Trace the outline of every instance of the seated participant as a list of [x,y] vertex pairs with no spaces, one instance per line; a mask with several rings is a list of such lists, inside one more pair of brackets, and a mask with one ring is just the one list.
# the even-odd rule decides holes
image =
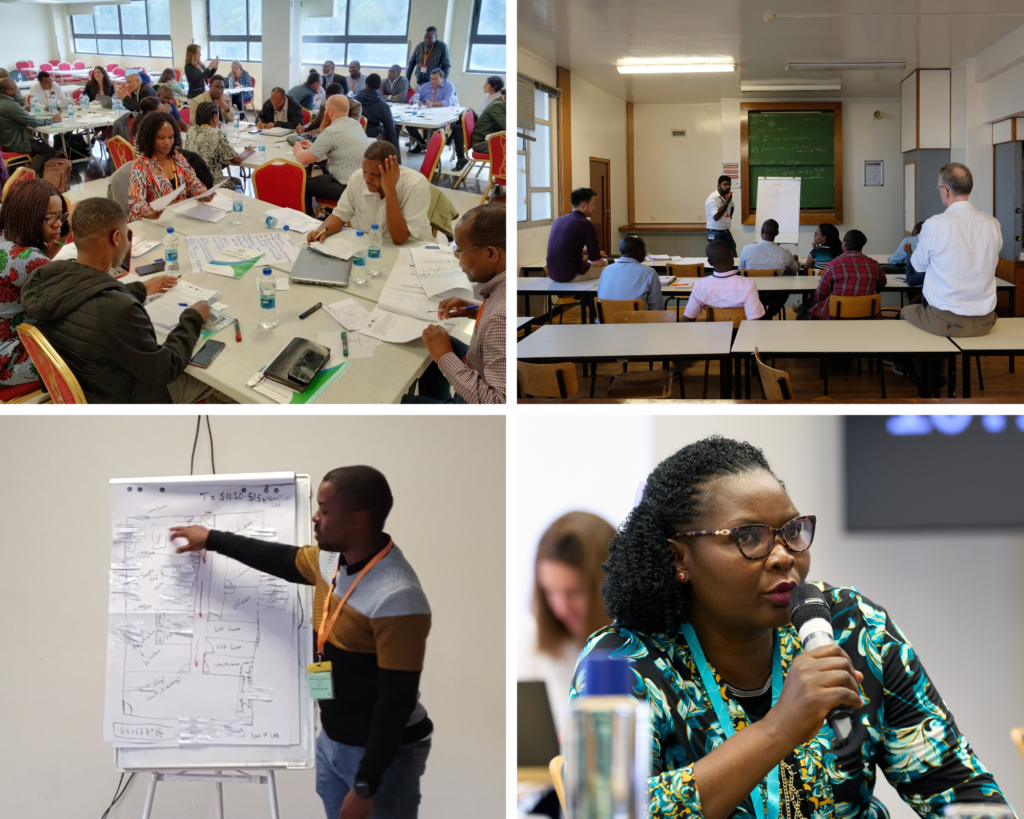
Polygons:
[[156,95],[151,87],[143,83],[137,74],[131,74],[126,77],[124,85],[119,85],[116,90],[116,94],[123,102],[125,109],[135,112],[139,111],[139,102],[146,97],[155,97]]
[[[320,73],[322,86],[326,88],[332,84],[337,83],[345,78],[336,76],[335,69],[335,63],[330,60],[326,60],[323,64],[322,69]],[[347,94],[347,85],[345,93]]]
[[714,271],[711,275],[697,279],[688,299],[682,322],[696,321],[706,306],[717,308],[744,308],[746,320],[758,320],[766,314],[759,296],[755,278],[742,277],[735,265],[732,247],[724,240],[714,240],[707,245],[708,260]]
[[820,224],[816,229],[813,239],[812,248],[808,255],[805,265],[805,272],[809,275],[821,275],[818,271],[822,271],[831,261],[843,253],[842,243],[837,227],[832,224]]
[[381,77],[375,73],[371,73],[365,79],[365,87],[355,95],[355,99],[362,107],[362,116],[367,119],[365,136],[373,138],[383,138],[392,144],[399,152],[399,145],[397,129],[389,105],[380,97]]
[[169,86],[173,92],[178,97],[186,97],[186,92],[184,86],[176,80],[176,76],[173,68],[166,68],[161,74],[156,85],[165,86]]
[[486,154],[490,153],[487,138],[491,134],[506,131],[506,105],[502,97],[504,91],[503,80],[497,76],[491,76],[485,81],[484,86],[485,98],[480,110],[476,117],[473,131],[470,135],[470,143],[474,152]]
[[[190,166],[201,183],[208,189],[214,186],[214,178],[205,162],[196,152],[182,148],[181,153]],[[139,125],[145,115],[158,111],[163,112],[162,107],[156,97],[144,98],[140,103],[140,113],[134,117],[135,121],[133,133],[137,134]],[[120,172],[126,168],[130,171],[132,164],[122,166],[111,178],[111,182],[119,191],[123,188],[124,197],[116,197],[128,213],[130,207],[128,196],[128,181],[114,181]]]
[[302,124],[302,107],[298,102],[286,95],[285,91],[279,87],[275,87],[272,91],[270,97],[264,104],[257,118],[256,127],[261,130],[280,127],[294,130],[298,126]]
[[[231,69],[225,79],[225,88],[251,88],[253,84],[251,76],[242,66],[239,60],[234,60],[231,65]],[[240,111],[244,111],[245,105],[252,101],[252,92],[243,92],[245,93],[227,95],[231,106]]]
[[349,65],[349,75],[347,79],[349,89],[352,94],[356,94],[365,87],[365,77],[361,73],[361,64],[357,61],[351,61]]
[[[14,99],[18,106],[26,110],[31,110],[30,105],[27,99],[21,95],[20,91],[15,83],[15,94]],[[11,79],[9,72],[6,69],[0,68],[0,80],[5,79]]]
[[37,75],[36,81],[30,88],[29,95],[33,101],[38,101],[42,107],[54,106],[55,108],[59,108],[62,100],[63,89],[52,78],[49,72],[41,71]]
[[302,107],[312,112],[315,107],[315,100],[320,88],[320,76],[315,69],[311,69],[305,82],[295,86],[288,91],[288,96],[295,101]]
[[918,238],[924,222],[918,222],[914,227],[910,236],[902,242],[898,248],[888,259],[888,264],[893,265],[906,265],[918,244]]
[[[310,139],[315,139],[323,127],[323,122],[326,112],[325,106],[321,105],[319,109],[314,113],[309,124],[305,126],[301,125],[296,127],[296,134],[305,135]],[[326,100],[344,93],[340,84],[333,83],[326,87]],[[350,112],[351,110],[352,100],[349,100]]]
[[195,107],[194,112],[195,120],[185,139],[186,148],[200,156],[215,180],[222,177],[224,164],[239,166],[256,151],[253,147],[246,147],[240,155],[230,144],[226,136],[220,129],[219,109],[213,102],[204,102]]
[[[555,219],[551,227],[547,249],[546,263],[549,277],[554,281],[562,283],[600,278],[603,268],[609,263],[604,252],[600,250],[596,228],[589,219],[596,207],[596,192],[588,187],[573,190],[570,197],[573,211]],[[586,249],[589,260],[584,260],[582,254]]]
[[[426,108],[440,108],[458,105],[454,85],[446,79],[444,72],[440,69],[434,69],[431,73],[429,82],[421,86],[414,96],[413,101],[419,100],[421,105]],[[421,130],[414,128],[406,128],[415,143],[409,152],[417,153],[425,149],[426,143]]]
[[430,200],[430,184],[421,173],[398,165],[396,148],[388,142],[378,141],[369,146],[364,152],[361,171],[352,174],[336,208],[319,229],[308,234],[308,242],[320,241],[341,230],[344,222],[349,221],[355,229],[368,232],[373,224],[378,224],[384,237],[389,237],[395,245],[402,245],[411,238],[430,241],[433,237],[428,215]]
[[[455,225],[455,252],[461,267],[471,282],[483,284],[479,291],[484,303],[474,310],[475,303],[449,297],[440,302],[438,318],[475,317],[477,323],[469,346],[452,337],[440,325],[430,325],[421,334],[434,363],[420,378],[418,396],[403,396],[402,403],[506,403],[506,212],[504,206],[497,204],[484,204],[471,209]],[[455,389],[455,399],[450,396],[449,385]]]
[[209,90],[192,98],[189,104],[192,109],[204,102],[214,102],[220,112],[221,121],[233,123],[235,114],[229,96],[224,93],[224,79],[219,75],[214,75],[209,82]]
[[31,154],[33,158],[29,167],[40,177],[46,162],[55,156],[55,151],[48,143],[36,136],[35,129],[53,123],[59,123],[62,117],[58,112],[51,117],[39,118],[33,116],[16,102],[17,88],[16,83],[9,78],[0,79],[0,143],[6,152]]
[[[740,253],[739,269],[770,270],[779,269],[783,275],[795,275],[800,268],[791,251],[774,244],[779,232],[779,226],[776,220],[768,219],[762,225],[760,242],[744,246]],[[760,297],[766,310],[765,317],[770,319],[780,312],[789,297],[783,293],[767,293],[761,292]]]
[[388,72],[387,78],[382,81],[381,94],[386,102],[397,103],[403,104],[407,102],[409,86],[409,82],[402,74],[402,67],[396,64],[391,66]]
[[825,267],[821,280],[811,301],[800,306],[797,318],[829,320],[829,299],[830,295],[843,296],[861,296],[879,293],[886,284],[887,278],[880,265],[875,261],[861,252],[867,241],[866,236],[858,230],[850,230],[844,236],[842,246],[844,252]]
[[58,251],[57,240],[68,233],[68,205],[56,189],[44,179],[31,179],[15,186],[9,193],[0,212],[0,387],[9,387],[37,382],[39,377],[15,330],[26,318],[20,291],[30,274],[47,264]]
[[[176,104],[175,94],[172,88],[168,85],[159,85],[156,89],[157,99],[160,105],[159,110],[173,117],[178,125],[179,129],[182,133],[187,133],[191,126],[183,120]],[[191,103],[194,107],[195,102]]]
[[349,104],[348,97],[337,95],[330,98],[325,105],[325,115],[323,127],[315,143],[304,139],[293,146],[293,152],[297,161],[305,166],[327,160],[328,173],[309,177],[306,182],[306,213],[312,216],[315,211],[315,199],[339,201],[350,178],[361,171],[367,141],[360,124],[347,116]]
[[182,311],[180,322],[161,346],[144,306],[147,297],[170,289],[178,282],[175,276],[155,276],[126,285],[109,275],[122,262],[130,247],[126,214],[112,199],[90,198],[77,204],[71,219],[78,259],[54,262],[32,273],[22,290],[25,310],[74,373],[89,403],[188,403],[215,396],[211,388],[184,372],[205,320],[209,317],[209,307],[204,301]]
[[[655,270],[642,264],[646,257],[646,248],[643,240],[636,236],[626,236],[620,242],[619,248],[621,256],[616,262],[605,269],[599,281],[597,299],[626,300],[639,299],[645,302],[647,310],[663,310],[664,304],[659,275]],[[606,316],[606,320],[610,323],[614,317]]]
[[111,80],[106,70],[103,66],[95,66],[92,75],[84,87],[83,94],[88,96],[90,100],[95,100],[100,96],[104,96],[113,98],[116,94],[115,85]]
[[[192,167],[182,154],[180,133],[173,118],[160,112],[146,114],[135,126],[135,139],[138,156],[132,166],[130,177],[130,222],[143,218],[157,219],[162,211],[154,211],[149,203],[180,188],[185,190],[182,198],[201,197],[208,188],[198,179]],[[208,202],[212,196],[201,199]]]
[[[624,659],[634,698],[658,705],[650,709],[649,815],[654,819],[694,817],[750,817],[772,783],[779,786],[772,809],[757,814],[784,817],[878,817],[888,812],[873,791],[881,774],[920,817],[935,816],[950,804],[983,802],[1006,809],[1007,803],[994,778],[972,750],[915,649],[888,612],[853,588],[813,582],[823,593],[825,613],[835,624],[835,641],[804,650],[788,609],[790,593],[810,577],[816,520],[802,512],[760,450],[748,443],[714,436],[692,443],[662,461],[648,478],[640,498],[613,539],[605,565],[604,602],[613,624],[589,636],[578,661],[569,701],[591,694],[587,660],[611,654]],[[827,715],[840,704],[852,710],[852,733],[844,747],[836,748]]]

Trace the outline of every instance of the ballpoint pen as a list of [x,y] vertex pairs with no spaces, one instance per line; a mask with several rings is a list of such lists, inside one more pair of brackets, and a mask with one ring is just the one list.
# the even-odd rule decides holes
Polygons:
[[300,319],[304,319],[322,307],[322,303],[319,302],[298,316]]

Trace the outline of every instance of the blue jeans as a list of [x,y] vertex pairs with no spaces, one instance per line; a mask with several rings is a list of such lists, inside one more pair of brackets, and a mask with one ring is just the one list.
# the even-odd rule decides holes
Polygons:
[[[430,738],[400,746],[398,753],[384,774],[374,800],[372,819],[416,819],[420,800],[420,779],[424,772],[431,742]],[[316,790],[323,802],[328,819],[338,819],[343,801],[353,784],[366,748],[346,745],[333,741],[322,730],[316,741]]]
[[725,241],[730,247],[734,257],[738,256],[737,247],[733,238],[730,230],[720,230],[708,229],[707,234],[708,242],[717,241]]
[[[433,362],[419,379],[418,395],[406,395],[402,397],[401,403],[423,404],[444,403],[465,404],[465,400],[457,394],[452,397],[451,387],[435,362]],[[467,355],[469,348],[467,344],[455,338],[450,338],[454,354],[461,360]]]

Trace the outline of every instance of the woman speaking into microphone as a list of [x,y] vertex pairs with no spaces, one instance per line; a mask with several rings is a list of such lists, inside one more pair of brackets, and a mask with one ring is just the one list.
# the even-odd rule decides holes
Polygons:
[[[993,777],[977,759],[907,640],[886,612],[853,589],[818,584],[830,609],[836,643],[805,652],[790,618],[789,593],[807,579],[816,519],[797,508],[757,447],[716,436],[688,445],[658,465],[649,476],[641,498],[611,543],[603,595],[614,624],[591,635],[580,656],[570,698],[587,695],[581,664],[592,653],[628,657],[633,673],[633,695],[648,702],[651,716],[652,760],[649,809],[652,817],[795,819],[887,817],[887,810],[871,796],[878,770],[920,816],[937,816],[947,803],[1006,803]],[[833,749],[834,733],[824,720],[841,705],[853,710],[853,729],[848,742]]]

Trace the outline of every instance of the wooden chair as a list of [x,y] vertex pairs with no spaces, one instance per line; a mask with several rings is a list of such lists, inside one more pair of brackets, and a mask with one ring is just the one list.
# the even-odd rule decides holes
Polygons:
[[674,312],[670,310],[649,311],[645,310],[637,311],[628,310],[614,313],[613,322],[617,324],[634,323],[676,323],[677,320]]
[[438,167],[442,150],[444,146],[444,136],[438,131],[431,136],[421,165],[420,172],[427,178],[428,182],[432,182],[435,173]]
[[702,263],[689,264],[671,263],[666,264],[667,270],[667,275],[686,278],[697,277],[703,277],[705,270],[705,265]]
[[132,162],[137,158],[137,154],[133,146],[122,137],[118,136],[114,136],[107,140],[108,149],[110,153],[111,158],[116,170],[123,165]]
[[26,166],[22,166],[17,168],[4,185],[2,191],[0,191],[0,204],[6,199],[8,194],[16,185],[28,180],[37,178],[35,172]]
[[24,321],[17,328],[17,332],[34,365],[54,402],[64,404],[83,404],[87,403],[84,393],[76,378],[60,356],[37,327]]
[[[549,772],[564,816],[568,816],[565,798],[565,791],[563,770],[565,762],[565,758],[562,754],[553,758],[549,764]],[[1021,752],[1024,753],[1024,748]]]
[[[881,320],[881,293],[862,296],[846,296],[830,295],[829,300],[829,313],[831,318],[838,320]],[[879,357],[878,366],[881,382],[882,398],[886,399],[886,391],[884,381],[884,365]],[[873,375],[874,358],[869,358],[869,375]],[[861,359],[858,357],[858,378],[861,374]],[[824,375],[825,363],[822,359],[822,374]]]
[[793,395],[789,375],[784,371],[771,368],[761,360],[758,348],[755,346],[754,357],[759,373],[762,390],[766,399],[771,400],[793,400]]
[[[781,275],[782,270],[762,269],[749,269],[741,268],[739,271],[742,276],[749,277],[777,277]],[[785,307],[784,305],[779,315],[781,320],[786,320],[786,315]]]
[[[706,309],[706,320],[711,322],[720,321],[722,322],[729,321],[733,322],[733,337],[738,329],[740,322],[746,319],[746,315],[745,308],[741,307],[737,308],[717,308],[709,306]],[[707,399],[707,394],[709,378],[710,358],[705,360],[705,368],[702,397],[703,399]]]
[[314,215],[318,220],[329,215],[336,208],[338,203],[337,200],[328,200],[316,198],[314,200],[316,206]]
[[[566,309],[576,306],[580,306],[582,312],[582,303],[577,299],[573,297],[548,297],[548,313],[556,306],[564,308],[560,310],[558,315],[560,324],[563,323],[563,317]],[[550,278],[546,265],[543,269],[543,274],[545,278]],[[583,323],[583,317],[581,311],[581,323]]]
[[[655,372],[653,360],[647,372],[631,373],[627,372],[627,362],[623,362],[623,370],[621,374],[613,376],[608,389],[608,398],[672,398],[672,380],[678,377],[680,388],[680,397],[685,398],[683,382],[681,373],[672,371],[667,361],[662,363],[662,370]],[[644,301],[633,301],[634,308],[612,312],[610,306],[618,302],[604,300],[603,315],[613,315],[613,323],[675,323],[675,314],[671,311],[646,311]],[[603,314],[600,306],[598,314]],[[620,302],[627,305],[631,302]],[[640,309],[635,308],[639,303]]]
[[297,163],[289,160],[273,159],[254,169],[251,179],[255,198],[272,204],[278,207],[287,207],[305,213],[305,197],[306,175],[305,168]]
[[[486,203],[488,194],[493,187],[507,187],[506,156],[506,132],[498,132],[487,136],[490,164],[490,175],[488,185],[481,199],[481,204]],[[504,197],[496,197],[495,201],[504,201]]]
[[539,364],[517,361],[517,394],[521,397],[545,397],[565,399],[579,392],[579,387],[575,365],[570,362],[547,364]]
[[607,324],[615,323],[615,316],[622,311],[646,311],[646,304],[642,299],[624,300],[612,300],[595,298],[598,319],[601,323]]

